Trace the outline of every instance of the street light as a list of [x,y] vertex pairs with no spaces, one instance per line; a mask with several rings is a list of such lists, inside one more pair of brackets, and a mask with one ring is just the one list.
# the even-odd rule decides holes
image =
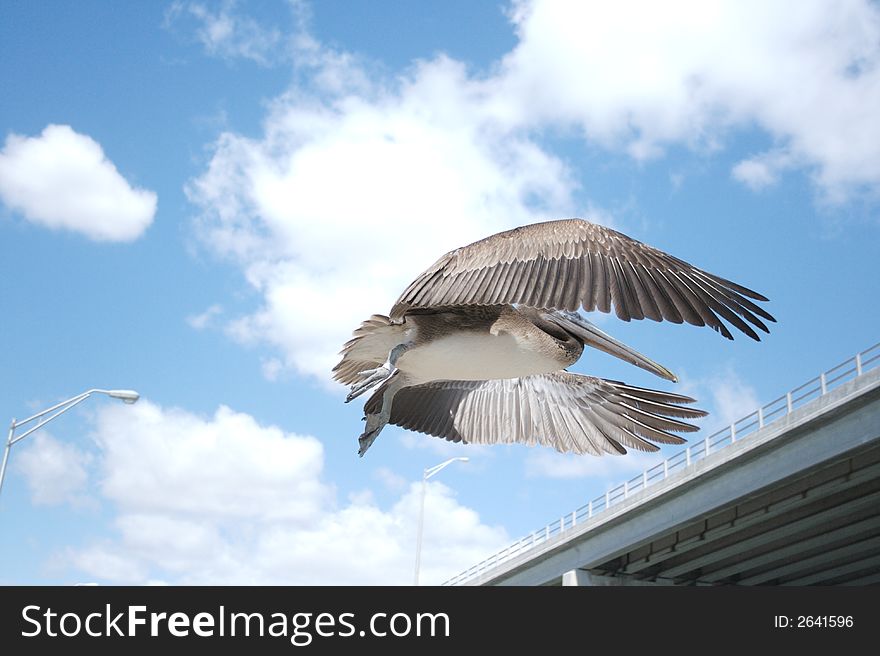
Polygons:
[[418,527],[414,579],[414,585],[419,586],[420,556],[421,552],[424,517],[426,486],[427,480],[455,461],[467,462],[469,457],[454,457],[440,464],[424,470],[423,475],[421,495],[421,503]]
[[[113,390],[91,389],[40,412],[22,421],[17,421],[13,418],[10,427],[0,470],[0,492],[2,488],[9,456],[12,445],[20,441],[39,429],[49,422],[85,400],[93,394],[104,394],[121,400],[127,404],[134,404],[139,398],[139,394],[132,390]],[[38,423],[17,437],[14,435],[17,428],[39,419]],[[55,412],[48,417],[43,419],[46,415]]]

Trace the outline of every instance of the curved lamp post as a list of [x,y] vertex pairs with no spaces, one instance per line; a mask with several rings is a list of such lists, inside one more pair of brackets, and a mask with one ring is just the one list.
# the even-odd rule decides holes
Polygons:
[[467,457],[455,457],[437,465],[424,470],[423,475],[421,495],[421,503],[418,528],[414,578],[414,585],[419,586],[420,556],[421,552],[424,518],[426,487],[427,480],[455,461],[466,462],[470,459]]
[[[24,420],[17,421],[13,418],[10,427],[0,470],[0,492],[2,488],[11,447],[42,427],[47,423],[74,407],[94,394],[102,394],[119,399],[128,404],[134,404],[139,398],[139,394],[131,390],[113,390],[91,389],[40,412]],[[14,436],[16,429],[39,419],[37,424],[18,436]]]

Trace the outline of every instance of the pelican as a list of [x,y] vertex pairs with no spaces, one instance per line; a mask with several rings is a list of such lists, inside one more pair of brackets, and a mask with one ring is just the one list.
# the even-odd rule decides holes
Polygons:
[[673,372],[600,330],[577,311],[613,312],[624,321],[647,319],[710,327],[728,339],[734,339],[725,321],[754,340],[760,339],[754,328],[769,333],[764,321],[776,320],[756,303],[769,300],[757,292],[705,271],[610,228],[575,218],[526,225],[499,233],[446,253],[407,287],[386,316],[377,314],[364,321],[341,350],[342,360],[333,368],[334,379],[350,387],[346,403],[375,387],[364,407],[366,426],[359,439],[359,456],[363,456],[387,423],[452,441],[479,444],[508,443],[538,444],[580,454],[625,454],[627,448],[655,452],[660,444],[680,444],[686,440],[673,433],[699,430],[685,420],[705,416],[706,412],[688,406],[696,401],[686,396],[568,372],[588,345],[676,383]]

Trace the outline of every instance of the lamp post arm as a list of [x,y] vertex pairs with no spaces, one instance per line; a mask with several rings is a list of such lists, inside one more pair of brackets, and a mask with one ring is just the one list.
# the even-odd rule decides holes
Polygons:
[[44,410],[25,419],[20,421],[12,420],[13,428],[17,428],[67,405],[83,400],[93,393],[101,390],[91,389],[84,392]]
[[[59,416],[77,405],[96,393],[105,394],[114,398],[120,399],[129,404],[136,402],[139,397],[138,393],[129,389],[119,389],[109,390],[93,388],[52,406],[21,421],[17,421],[13,418],[11,422],[0,468],[0,490],[2,490],[3,483],[8,462],[11,446],[25,438]],[[20,435],[15,436],[16,429],[38,419],[38,423]]]
[[448,460],[432,467],[424,470],[424,480],[430,478],[452,463],[461,459],[462,458],[456,457]]
[[[12,420],[5,446],[2,461],[0,465],[0,492],[3,485],[11,447],[57,417],[84,401],[96,390],[89,390],[38,413],[22,421]],[[15,429],[53,412],[48,418],[42,419],[35,425],[20,435],[15,436]]]
[[67,401],[57,405],[52,408],[22,422],[13,422],[12,430],[38,417],[40,417],[60,407],[62,408],[47,418],[42,420],[37,424],[13,439],[11,434],[8,442],[9,446],[14,444],[25,438],[59,416],[87,399],[92,392],[91,391],[82,394]]

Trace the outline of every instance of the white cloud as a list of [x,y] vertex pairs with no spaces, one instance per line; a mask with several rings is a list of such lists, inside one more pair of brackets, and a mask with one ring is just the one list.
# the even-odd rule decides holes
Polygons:
[[152,222],[156,211],[157,197],[154,192],[132,187],[120,174],[112,162],[107,159],[100,145],[88,136],[77,133],[68,125],[48,125],[37,138],[10,134],[0,155],[0,198],[7,206],[35,224],[54,229],[65,229],[81,233],[96,241],[128,242],[140,237]]
[[280,51],[284,56],[282,33],[277,27],[266,27],[250,17],[236,11],[237,3],[232,0],[228,0],[213,8],[199,2],[173,2],[166,13],[165,22],[167,28],[185,19],[190,19],[196,22],[195,35],[208,54],[226,59],[244,58],[266,66],[278,60]]
[[757,157],[742,161],[735,165],[731,172],[732,176],[756,191],[770,186],[776,184],[778,180],[778,176],[774,167],[767,162],[765,157]]
[[680,447],[670,447],[660,452],[649,453],[632,451],[623,456],[610,455],[599,457],[581,456],[570,454],[563,454],[546,449],[532,449],[525,460],[527,476],[563,479],[578,478],[600,478],[613,479],[611,483],[620,483],[633,477],[661,462],[675,453]]
[[639,160],[660,155],[667,146],[680,143],[708,150],[719,148],[730,129],[758,127],[776,142],[771,151],[746,158],[754,163],[740,166],[736,177],[756,187],[774,182],[777,171],[764,157],[782,154],[790,163],[809,170],[823,194],[831,201],[843,201],[863,186],[880,187],[880,45],[880,8],[865,0],[831,3],[822,0],[759,2],[689,0],[661,3],[640,1],[563,3],[553,0],[517,1],[511,14],[521,42],[503,61],[502,72],[494,82],[507,100],[498,118],[514,124],[573,124],[582,127],[588,139],[626,151]]
[[776,184],[779,178],[779,173],[793,166],[792,157],[786,152],[769,152],[738,162],[731,171],[732,176],[752,189],[758,191]]
[[[406,283],[444,252],[501,229],[537,220],[590,214],[590,202],[575,201],[577,185],[565,163],[544,149],[536,139],[546,127],[579,128],[587,139],[642,159],[661,155],[668,146],[683,144],[708,153],[721,148],[731,131],[757,128],[774,142],[769,151],[752,153],[732,169],[732,177],[756,189],[772,185],[782,172],[799,168],[809,171],[825,198],[836,202],[865,187],[880,187],[880,81],[880,11],[871,4],[854,0],[839,6],[824,2],[773,3],[681,2],[676,4],[587,2],[575,4],[538,0],[514,3],[511,15],[520,43],[483,77],[471,75],[463,64],[442,55],[419,62],[395,79],[384,78],[350,54],[327,49],[308,32],[308,7],[293,2],[293,32],[285,43],[298,70],[297,83],[270,104],[261,136],[252,139],[228,130],[217,139],[208,168],[187,186],[189,198],[198,207],[200,235],[209,248],[236,261],[263,304],[257,311],[229,322],[228,332],[241,342],[270,344],[285,367],[326,380],[340,345],[364,317],[387,309]],[[269,377],[281,373],[273,363]]]
[[[117,537],[67,552],[66,559],[88,578],[106,582],[140,584],[155,580],[184,584],[405,584],[411,582],[421,483],[402,484],[399,476],[389,471],[378,474],[401,493],[391,508],[380,508],[367,490],[339,504],[333,487],[323,480],[323,448],[318,440],[259,425],[252,417],[221,407],[210,419],[144,401],[127,408],[105,406],[99,411],[94,435],[101,452],[101,489],[117,510]],[[426,510],[433,519],[426,527],[423,555],[423,581],[439,583],[507,543],[505,530],[484,525],[475,511],[461,505],[450,488],[434,482],[427,487]]]
[[741,378],[732,362],[718,367],[709,375],[702,378],[692,378],[685,372],[681,372],[679,393],[696,398],[698,407],[709,412],[708,416],[701,421],[702,432],[691,439],[697,440],[706,435],[723,428],[755,412],[762,405],[755,387]]
[[51,505],[67,503],[77,507],[90,503],[85,491],[88,475],[88,468],[92,459],[91,455],[70,444],[60,441],[44,430],[29,438],[29,443],[16,447],[22,451],[16,454],[14,463],[17,469],[24,474],[33,502],[39,505]]
[[707,385],[712,395],[714,412],[712,417],[714,422],[722,426],[729,425],[755,412],[761,405],[755,388],[741,379],[732,368],[728,368],[724,373],[708,381]]
[[388,467],[380,467],[373,475],[389,490],[399,492],[406,488],[408,484],[408,482],[406,478],[396,473]]
[[[266,121],[264,138],[255,141],[229,132],[221,136],[207,171],[188,186],[188,194],[201,210],[200,229],[205,242],[216,251],[235,259],[264,302],[261,310],[231,323],[230,332],[244,342],[265,341],[281,349],[286,364],[301,372],[327,379],[339,348],[361,320],[376,312],[387,312],[397,295],[413,277],[446,251],[507,227],[571,212],[573,184],[564,165],[524,137],[496,131],[487,112],[481,109],[480,93],[460,64],[442,57],[419,66],[390,89],[375,84],[367,94],[312,96],[294,92],[276,100]],[[329,53],[327,67],[351,67]],[[337,81],[358,75],[335,75]]]
[[180,409],[164,409],[143,399],[136,406],[107,409],[99,414],[95,436],[101,449],[105,474],[101,485],[104,495],[140,514],[172,512],[196,516],[237,517],[264,520],[311,521],[316,511],[333,492],[313,474],[322,467],[323,447],[314,437],[288,435],[276,427],[262,427],[251,417],[221,406],[209,421]]
[[397,431],[399,435],[399,442],[405,449],[416,449],[427,450],[442,458],[461,457],[483,457],[491,455],[492,447],[485,445],[478,445],[453,442],[433,436],[390,428],[392,432]]
[[284,369],[284,365],[282,361],[277,358],[266,358],[261,363],[261,372],[266,380],[271,381],[278,381]]
[[71,549],[66,555],[68,559],[75,564],[77,568],[84,572],[88,572],[103,581],[126,583],[131,584],[145,582],[148,576],[147,571],[139,559],[119,550],[112,543],[94,544],[83,550]]
[[223,313],[223,309],[221,305],[215,304],[207,308],[204,312],[186,317],[186,321],[189,326],[196,330],[203,330],[212,325],[217,317]]

